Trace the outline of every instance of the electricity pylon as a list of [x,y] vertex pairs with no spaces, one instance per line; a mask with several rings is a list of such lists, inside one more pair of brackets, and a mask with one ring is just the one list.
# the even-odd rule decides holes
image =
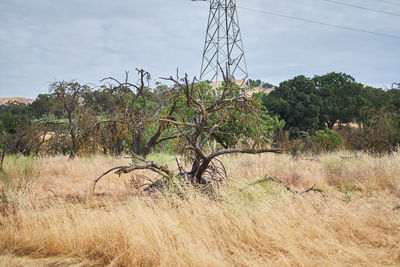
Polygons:
[[221,68],[226,72],[230,80],[238,79],[244,82],[239,86],[242,86],[248,77],[247,65],[243,45],[242,37],[240,29],[237,11],[236,0],[210,0],[210,8],[203,54],[200,77],[202,81],[207,80],[211,82],[216,82],[217,88],[221,73]]

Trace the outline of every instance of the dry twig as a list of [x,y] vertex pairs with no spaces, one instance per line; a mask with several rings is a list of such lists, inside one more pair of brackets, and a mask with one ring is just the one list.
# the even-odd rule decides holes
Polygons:
[[316,192],[320,193],[325,197],[326,197],[325,193],[322,189],[316,188],[315,189],[316,184],[311,187],[303,191],[299,191],[291,188],[291,187],[281,180],[277,178],[273,177],[266,177],[266,178],[259,180],[251,184],[252,185],[253,185],[270,181],[277,183],[283,186],[288,191],[294,194],[298,194],[302,195],[311,192]]

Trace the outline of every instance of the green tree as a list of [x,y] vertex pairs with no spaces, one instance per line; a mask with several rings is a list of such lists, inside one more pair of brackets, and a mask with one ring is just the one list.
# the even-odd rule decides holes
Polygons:
[[321,119],[321,107],[323,102],[315,85],[315,81],[304,76],[298,76],[290,80],[282,82],[276,89],[268,95],[264,95],[263,100],[263,104],[272,115],[276,115],[285,121],[285,130],[291,130],[295,129],[303,131],[316,130],[325,128],[324,124],[324,120]]
[[322,76],[315,76],[313,80],[315,82],[318,93],[322,100],[321,110],[320,111],[320,118],[326,122],[328,128],[332,129],[336,122],[347,123],[357,121],[359,120],[361,115],[360,112],[363,107],[370,105],[366,97],[366,91],[360,83],[356,83],[352,76],[342,73],[337,73],[333,72]]
[[91,109],[98,114],[100,114],[105,113],[113,108],[113,95],[111,91],[108,87],[102,85],[101,89],[92,91],[90,90],[85,92],[83,95],[84,104],[86,107]]
[[32,123],[28,116],[21,114],[13,114],[9,111],[0,114],[0,143],[4,150],[8,153],[15,154],[20,153],[24,155],[30,155],[34,147],[34,143],[38,137],[37,134],[36,127]]
[[39,94],[36,98],[34,102],[29,105],[28,107],[30,115],[34,117],[39,119],[40,118],[48,115],[52,112],[52,108],[54,105],[54,95],[50,94]]

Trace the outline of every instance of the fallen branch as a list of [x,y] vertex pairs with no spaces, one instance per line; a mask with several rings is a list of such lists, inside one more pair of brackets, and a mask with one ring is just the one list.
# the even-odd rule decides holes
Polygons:
[[234,154],[255,154],[270,153],[283,154],[284,151],[281,149],[262,149],[256,150],[252,149],[233,148],[229,149],[222,149],[215,152],[208,157],[212,159],[221,155]]
[[49,188],[48,191],[49,191],[55,195],[53,196],[57,196],[58,194],[56,192]]
[[322,189],[316,188],[315,189],[315,185],[312,186],[312,187],[308,189],[301,193],[302,194],[307,193],[312,191],[317,192],[324,194],[324,191]]
[[136,170],[150,170],[160,175],[161,177],[166,178],[170,177],[174,174],[167,167],[163,166],[152,161],[147,161],[132,153],[132,156],[140,161],[144,162],[144,164],[140,165],[130,164],[132,165],[124,166],[120,166],[110,169],[94,180],[92,192],[94,193],[96,185],[102,178],[111,172],[115,171],[114,173],[118,175],[124,174],[132,172]]
[[291,188],[291,187],[281,180],[277,178],[273,177],[266,177],[266,178],[259,180],[249,185],[253,185],[262,183],[270,181],[280,184],[288,191],[294,194],[298,194],[302,195],[311,192],[317,192],[321,193],[324,197],[326,197],[325,193],[322,189],[316,188],[314,187],[317,185],[314,185],[304,191],[299,191]]
[[119,167],[115,167],[105,172],[100,176],[98,178],[94,180],[92,192],[94,193],[96,185],[99,181],[101,179],[106,175],[111,172],[115,170],[118,170],[129,167],[131,166],[117,166]]

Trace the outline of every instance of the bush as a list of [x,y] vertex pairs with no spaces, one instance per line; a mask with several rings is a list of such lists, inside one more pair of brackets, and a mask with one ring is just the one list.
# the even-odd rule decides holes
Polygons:
[[397,150],[400,144],[400,110],[392,107],[393,108],[383,108],[377,111],[372,110],[370,113],[370,117],[368,123],[367,121],[365,129],[366,141],[366,149],[371,152],[378,153],[389,153]]
[[313,144],[313,148],[314,152],[332,152],[342,148],[343,144],[342,138],[341,137],[338,132],[334,131],[335,130],[324,129],[326,130],[322,130],[316,131],[314,135],[310,137]]

